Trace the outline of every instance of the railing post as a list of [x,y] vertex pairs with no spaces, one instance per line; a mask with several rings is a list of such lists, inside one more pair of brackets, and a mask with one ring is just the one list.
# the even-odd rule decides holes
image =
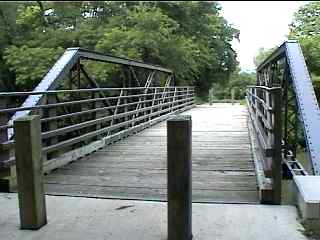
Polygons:
[[[146,108],[147,106],[145,101],[148,100],[148,96],[144,96],[143,99],[143,108]],[[143,115],[146,116],[147,115],[147,111],[145,110],[144,109]],[[146,119],[142,121],[146,122],[148,121],[148,118],[144,118]],[[145,94],[148,94],[148,90],[149,90],[148,88],[147,91],[146,90]]]
[[191,142],[192,125],[191,116],[177,116],[167,121],[167,158],[168,172],[167,176],[168,200],[168,240],[188,240],[192,239],[192,199],[191,162]]
[[[158,91],[157,92],[157,88],[155,88],[154,91],[154,93],[151,105],[153,107],[155,105]],[[152,114],[154,110],[154,108],[151,108],[150,110],[150,114]],[[149,117],[149,121],[150,121],[152,117],[150,115]]]
[[192,105],[195,105],[195,90],[196,89],[192,88]]
[[14,121],[15,145],[15,153],[17,173],[18,189],[20,216],[21,229],[38,229],[47,223],[46,208],[44,191],[43,180],[43,168],[41,152],[41,133],[40,116],[35,115],[33,116],[28,116],[20,118]]
[[159,113],[162,109],[161,106],[162,102],[160,101],[162,101],[162,97],[164,90],[164,88],[159,88],[158,97],[156,100],[158,107],[156,108],[158,113],[157,116],[159,117],[161,114]]
[[251,88],[250,91],[251,89],[251,96],[250,94],[251,102],[251,106],[254,107],[253,104],[254,106],[255,100],[255,88]]
[[[6,162],[9,160],[10,154],[9,150],[3,150],[1,151],[0,152],[0,170],[2,167],[6,167]],[[8,139],[7,129],[0,129],[0,143],[6,142]],[[4,125],[7,124],[7,115],[3,113],[0,113],[0,125]],[[0,109],[5,109],[7,105],[5,99],[1,99],[0,102]]]
[[[262,111],[265,117],[265,118],[270,125],[274,125],[274,121],[273,116],[275,116],[274,108],[274,104],[276,104],[274,100],[275,100],[275,92],[277,91],[271,92],[267,91],[263,94],[265,94],[265,102],[268,107],[272,107],[273,108],[273,112],[271,112],[267,109],[263,108],[263,111]],[[270,130],[268,131],[267,142],[268,146],[269,146],[272,148],[274,144],[274,140],[275,136],[274,131],[270,132]]]
[[189,92],[189,88],[187,86],[186,90],[186,94],[185,92],[184,98],[185,102],[184,100],[183,103],[187,103],[188,100],[187,100]]
[[258,117],[256,116],[258,116],[257,111],[258,113],[258,103],[257,99],[258,95],[258,91],[257,88],[254,88],[254,98],[253,96],[254,100],[254,105],[255,117],[255,121],[258,121]]
[[[123,108],[123,113],[127,113],[129,110],[128,105],[127,107],[128,102],[128,98],[123,98],[123,103],[125,106]],[[128,91],[127,90],[123,90],[123,96],[127,96],[128,95]],[[129,120],[129,116],[125,116],[127,117],[124,117],[124,121],[127,122]],[[128,129],[129,127],[129,125],[127,125],[126,124],[125,129]]]
[[[96,109],[101,107],[102,105],[100,101],[94,101],[92,104],[92,109]],[[92,113],[92,119],[96,119],[100,117],[101,116],[101,112],[96,111]],[[93,92],[91,97],[93,98],[91,99],[95,99],[100,97],[100,93],[98,92]],[[93,131],[101,129],[101,123],[98,123],[93,126]],[[94,139],[95,140],[99,140],[101,137],[101,135],[97,135]]]
[[[5,149],[1,149],[0,152],[0,191],[6,192],[10,192],[10,190],[16,186],[16,180],[15,175],[16,177],[15,167],[13,166],[9,166],[11,165],[10,160],[10,150]],[[4,143],[4,142],[8,141],[8,129],[0,129],[0,143]],[[4,113],[0,113],[0,125],[6,125],[8,121],[8,115]],[[5,98],[0,99],[0,109],[4,109],[7,108],[7,102]]]
[[[49,131],[56,130],[58,127],[58,123],[56,120],[52,120],[48,122],[48,126],[47,126]],[[55,107],[50,107],[47,111],[47,116],[50,117],[48,118],[57,116],[57,108]],[[53,95],[49,94],[48,96],[47,94],[47,104],[53,104],[57,103],[57,100],[55,95]],[[58,138],[59,137],[55,136],[48,139],[48,146],[53,145],[58,143]],[[47,157],[47,159],[53,158],[58,156],[60,154],[57,152],[52,152],[54,153],[50,153],[49,156],[45,156]]]
[[174,87],[174,91],[173,96],[171,108],[171,112],[174,111],[175,104],[177,91],[177,87]]
[[272,99],[272,105],[274,113],[273,116],[273,132],[274,130],[273,143],[274,153],[271,166],[273,182],[273,204],[281,204],[281,196],[282,164],[282,115],[282,92],[281,88],[277,88],[273,90]]
[[[121,98],[123,95],[123,90],[122,88],[119,95],[119,99],[118,97],[116,107],[114,110],[113,116],[116,117],[114,116],[118,114],[118,107],[121,103]],[[114,123],[115,119],[113,117],[110,123],[110,127],[114,125]],[[108,136],[112,134],[112,130],[109,130],[107,134]],[[133,123],[134,125],[134,122]]]

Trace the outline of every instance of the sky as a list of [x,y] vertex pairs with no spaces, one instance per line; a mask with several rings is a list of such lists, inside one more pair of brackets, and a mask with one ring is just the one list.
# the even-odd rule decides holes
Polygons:
[[240,30],[240,43],[235,39],[233,43],[233,47],[237,52],[241,70],[246,71],[251,71],[255,69],[253,58],[257,53],[259,48],[270,48],[281,45],[281,43],[287,39],[286,35],[289,33],[289,25],[293,19],[293,14],[297,11],[299,7],[307,3],[306,1],[229,1],[218,1],[222,7],[222,14],[227,21],[235,27]]

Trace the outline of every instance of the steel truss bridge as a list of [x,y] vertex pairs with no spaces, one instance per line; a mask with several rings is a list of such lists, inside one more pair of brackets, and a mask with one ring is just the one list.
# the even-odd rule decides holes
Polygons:
[[[299,43],[295,41],[286,41],[257,68],[257,81],[255,86],[247,86],[247,106],[225,104],[195,105],[195,88],[190,86],[175,86],[175,74],[170,69],[129,59],[111,56],[79,48],[68,48],[32,92],[0,92],[1,107],[0,112],[0,184],[2,191],[14,191],[15,181],[15,137],[13,126],[14,120],[26,115],[41,115],[42,152],[46,191],[48,194],[95,197],[159,200],[165,200],[166,192],[166,139],[165,120],[176,114],[185,114],[192,115],[193,127],[193,145],[192,154],[194,183],[193,201],[198,202],[268,203],[281,204],[281,183],[283,178],[295,179],[320,175],[320,113],[312,82]],[[105,66],[98,69],[107,74],[107,69],[114,68],[119,74],[114,87],[100,87],[92,66]],[[303,145],[311,168],[306,170],[298,159],[297,152]]]

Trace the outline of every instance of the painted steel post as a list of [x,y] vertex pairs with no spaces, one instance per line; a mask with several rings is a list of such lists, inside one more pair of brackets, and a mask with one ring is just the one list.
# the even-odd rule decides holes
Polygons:
[[171,107],[171,112],[175,110],[173,110],[175,106],[176,97],[177,93],[177,87],[174,87],[174,93]]
[[[101,107],[102,106],[101,101],[94,101],[91,106],[93,110]],[[90,118],[94,119],[92,120],[100,118],[101,113],[100,111],[96,111],[92,113],[92,117]],[[94,92],[91,94],[91,98],[94,99],[101,97],[99,92]],[[96,123],[98,124],[93,125],[92,130],[95,131],[101,129],[101,123]],[[95,141],[101,139],[102,136],[100,135],[98,135],[94,138],[92,139]]]
[[15,153],[17,173],[19,206],[20,212],[20,223],[22,229],[26,229],[35,230],[40,228],[47,223],[46,209],[43,180],[43,168],[41,152],[41,131],[40,116],[36,115],[30,116],[22,117],[14,121],[15,145]]
[[192,142],[191,138],[192,130],[192,125],[191,116],[184,115],[186,116],[175,116],[167,121],[167,162],[168,172],[167,176],[168,200],[168,240],[188,240],[192,239],[192,178],[191,169],[192,165],[191,161],[192,147]]
[[274,113],[273,116],[273,127],[274,135],[273,142],[274,154],[271,167],[272,171],[273,185],[273,204],[281,204],[281,192],[282,170],[282,115],[282,88],[275,88],[272,93],[272,105]]
[[[50,131],[58,129],[58,122],[55,120],[51,121],[50,121],[46,124],[48,124],[48,130]],[[47,109],[47,116],[49,117],[53,117],[57,116],[57,108],[55,107],[51,107]],[[49,95],[51,94],[47,95],[47,104],[56,104],[57,102],[57,100],[56,95]],[[48,146],[53,145],[58,143],[58,136],[55,136],[48,139]],[[55,158],[59,155],[59,151],[55,151],[47,155],[47,159]]]
[[[157,92],[157,88],[155,88],[154,91],[154,93],[151,106],[154,107],[154,105],[157,105],[154,103],[158,103],[156,101],[158,90]],[[152,114],[155,108],[151,108],[150,113],[151,114]],[[151,115],[150,117],[149,115],[149,122],[152,118]]]

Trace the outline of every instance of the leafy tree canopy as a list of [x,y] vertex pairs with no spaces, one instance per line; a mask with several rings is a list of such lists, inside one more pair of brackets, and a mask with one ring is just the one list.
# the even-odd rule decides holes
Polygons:
[[271,53],[276,50],[277,47],[273,47],[275,48],[266,49],[268,48],[260,48],[254,58],[254,63],[257,68],[268,56],[270,56]]
[[[0,2],[0,76],[3,80],[0,87],[4,90],[28,90],[33,88],[42,78],[52,65],[62,53],[64,48],[77,46],[118,56],[123,56],[136,59],[170,68],[176,73],[178,84],[194,85],[198,88],[200,95],[206,95],[212,83],[225,83],[229,81],[232,73],[237,69],[236,52],[231,48],[231,41],[235,38],[239,38],[239,31],[231,26],[220,14],[221,8],[216,2],[128,2],[93,1],[72,2]],[[97,81],[103,82],[108,86],[108,78],[113,79],[120,69],[115,68],[102,69],[98,66],[90,66]]]
[[290,36],[293,37],[317,36],[320,35],[320,2],[316,1],[315,1],[304,5],[298,9],[298,10],[294,15],[294,19],[290,26]]
[[301,46],[308,68],[311,73],[311,77],[313,81],[316,93],[319,101],[320,93],[320,86],[319,82],[320,78],[320,2],[316,1],[305,4],[295,13],[293,21],[290,27],[289,38],[298,40]]

